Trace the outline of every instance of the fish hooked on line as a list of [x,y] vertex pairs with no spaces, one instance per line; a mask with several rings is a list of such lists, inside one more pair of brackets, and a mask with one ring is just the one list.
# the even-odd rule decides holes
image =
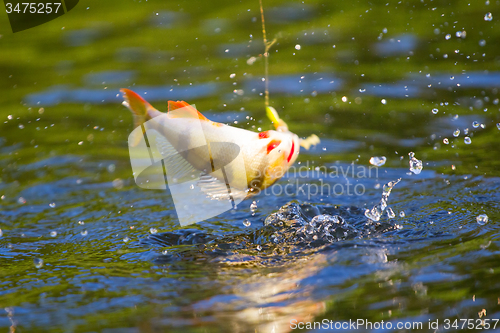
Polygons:
[[[298,157],[300,147],[307,149],[312,145],[319,143],[319,139],[315,134],[304,140],[289,130],[286,123],[272,107],[266,107],[266,113],[274,125],[275,129],[258,133],[209,120],[193,106],[183,101],[168,101],[168,112],[164,113],[157,110],[136,93],[128,89],[122,89],[124,100],[123,104],[132,112],[136,128],[142,125],[143,131],[128,140],[131,146],[136,146],[145,130],[143,126],[148,123],[150,127],[159,133],[156,144],[163,157],[175,157],[176,161],[170,161],[174,167],[171,171],[167,166],[167,173],[176,172],[176,180],[195,173],[203,178],[197,185],[206,188],[205,192],[215,198],[227,198],[226,184],[230,183],[232,195],[243,199],[258,194],[281,178]],[[236,156],[241,156],[243,168],[220,168],[231,164]],[[209,173],[213,177],[206,177]]]

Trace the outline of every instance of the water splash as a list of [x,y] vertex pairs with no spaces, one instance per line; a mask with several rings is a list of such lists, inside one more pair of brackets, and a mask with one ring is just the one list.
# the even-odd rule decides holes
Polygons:
[[410,171],[413,172],[415,174],[420,174],[423,168],[422,161],[415,158],[415,156],[414,152],[410,152],[409,155],[410,161],[409,159]]
[[253,216],[256,211],[258,207],[256,201],[253,201],[250,206],[250,211],[252,212]]
[[387,213],[387,215],[389,219],[394,218],[395,218],[395,214],[392,208],[391,207],[387,207],[386,211]]
[[[393,187],[402,180],[401,179],[400,177],[398,180],[389,182],[383,186],[383,191],[381,201],[370,210],[368,208],[365,212],[365,216],[371,220],[377,222],[375,221],[379,221],[382,215],[386,209],[387,207],[387,202]],[[390,210],[394,216],[394,213],[391,208]],[[390,212],[388,212],[389,216]]]

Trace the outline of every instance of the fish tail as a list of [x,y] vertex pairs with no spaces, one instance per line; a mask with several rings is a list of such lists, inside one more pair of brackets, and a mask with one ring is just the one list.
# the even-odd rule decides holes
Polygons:
[[[132,112],[134,124],[134,129],[142,125],[151,118],[148,113],[149,110],[155,110],[150,104],[135,92],[131,90],[124,88],[120,90],[123,94],[124,101],[121,103],[125,106]],[[140,141],[142,139],[142,135],[138,135],[133,138],[131,142],[132,146],[136,146]]]

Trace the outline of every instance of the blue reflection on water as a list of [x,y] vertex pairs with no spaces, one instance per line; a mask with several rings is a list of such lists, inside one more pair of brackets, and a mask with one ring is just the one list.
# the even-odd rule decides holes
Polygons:
[[[40,105],[49,106],[56,105],[60,103],[89,103],[93,104],[108,103],[119,103],[122,99],[121,94],[118,89],[111,89],[107,90],[82,88],[72,89],[67,86],[56,86],[46,91],[27,95],[25,100],[28,105]],[[218,84],[214,83],[208,83],[195,86],[138,86],[132,87],[135,91],[149,101],[164,101],[169,99],[176,100],[188,100],[197,99],[214,95],[218,90]]]
[[[302,75],[286,75],[270,77],[268,82],[272,82],[269,87],[270,93],[277,93],[299,95],[310,94],[314,92],[319,93],[329,93],[341,89],[344,83],[344,80],[327,73],[309,73]],[[263,92],[265,84],[261,79],[254,79],[244,82],[244,90],[249,92],[258,93]]]
[[405,34],[398,36],[394,37],[382,42],[376,43],[374,47],[377,54],[384,57],[386,56],[407,55],[410,51],[414,51],[416,49],[418,41],[417,37],[411,34]]

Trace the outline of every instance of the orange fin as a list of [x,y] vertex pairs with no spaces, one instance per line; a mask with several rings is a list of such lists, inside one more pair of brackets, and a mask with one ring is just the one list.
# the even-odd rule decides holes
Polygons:
[[208,121],[208,119],[196,109],[196,108],[184,101],[168,101],[168,112],[173,111],[178,109],[183,108],[185,112],[180,112],[176,113],[176,117],[183,118],[199,118],[197,119]]
[[[141,126],[145,122],[150,119],[148,112],[150,110],[157,110],[151,106],[151,105],[135,92],[131,90],[125,88],[120,90],[123,94],[124,100],[122,104],[128,108],[132,112],[134,120],[134,128]],[[133,138],[132,145],[135,146],[139,143],[142,138],[143,137],[139,135]]]

